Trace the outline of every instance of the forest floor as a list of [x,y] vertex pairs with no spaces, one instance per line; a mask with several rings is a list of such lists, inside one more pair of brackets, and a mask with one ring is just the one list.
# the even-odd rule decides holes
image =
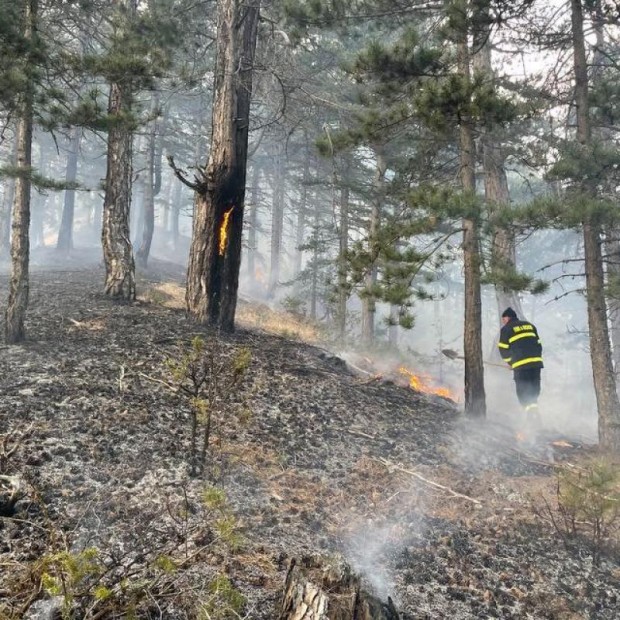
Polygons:
[[[33,271],[26,344],[0,347],[0,475],[22,479],[23,494],[12,517],[0,517],[0,618],[49,618],[63,601],[80,617],[232,618],[275,619],[289,559],[306,555],[343,556],[382,597],[391,596],[404,619],[519,618],[617,618],[620,605],[620,566],[615,548],[606,541],[597,566],[585,541],[563,541],[550,517],[557,517],[556,468],[576,468],[593,449],[563,437],[549,436],[526,448],[511,429],[495,423],[464,421],[454,403],[389,381],[358,374],[322,346],[302,341],[316,337],[312,325],[242,302],[239,329],[233,336],[218,337],[192,323],[182,310],[181,268],[158,261],[139,279],[139,299],[133,304],[114,303],[102,294],[103,270],[84,264],[83,268],[52,265]],[[214,423],[203,476],[190,476],[191,401],[175,388],[174,361],[180,361],[195,336],[203,337],[216,362],[224,361],[220,385],[225,399],[211,409]],[[229,372],[246,348],[252,357],[239,381]],[[5,305],[8,277],[0,276],[0,301]]]

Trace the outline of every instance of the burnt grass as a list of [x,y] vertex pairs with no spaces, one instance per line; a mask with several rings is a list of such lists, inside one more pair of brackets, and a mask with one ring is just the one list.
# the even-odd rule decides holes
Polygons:
[[[359,376],[324,348],[242,326],[232,336],[217,336],[189,320],[181,309],[167,307],[164,294],[143,297],[131,304],[116,303],[102,295],[103,272],[96,268],[34,271],[25,345],[0,347],[0,455],[18,446],[2,463],[1,475],[21,477],[25,490],[12,517],[0,517],[0,617],[44,618],[59,599],[39,584],[44,572],[54,574],[54,557],[63,552],[75,556],[94,547],[107,573],[75,576],[74,616],[91,617],[104,606],[93,597],[95,586],[104,584],[127,601],[131,584],[140,584],[153,602],[135,598],[138,617],[190,618],[227,616],[212,586],[215,575],[225,575],[246,600],[239,617],[275,619],[289,559],[305,555],[344,556],[379,596],[392,596],[403,618],[618,618],[620,571],[617,555],[607,547],[597,567],[585,542],[565,545],[549,521],[545,501],[553,510],[555,481],[551,460],[579,459],[585,447],[553,448],[548,440],[526,449],[501,425],[463,421],[457,407],[447,400],[421,394],[394,382]],[[172,380],[165,360],[176,359],[197,334],[216,349],[217,359],[232,358],[241,347],[251,351],[250,367],[216,418],[204,476],[189,476],[189,401],[163,384]],[[139,279],[141,291],[182,276],[178,268],[161,263]],[[213,485],[226,493],[224,506],[204,500],[204,489]],[[111,607],[98,617],[123,617],[124,610]],[[2,302],[6,301],[7,276],[1,276]],[[175,569],[167,571],[163,556]]]

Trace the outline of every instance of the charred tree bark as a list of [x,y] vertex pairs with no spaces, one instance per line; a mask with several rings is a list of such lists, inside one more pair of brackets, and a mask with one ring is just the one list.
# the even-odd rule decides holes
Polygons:
[[[483,418],[486,414],[486,399],[484,385],[482,338],[481,265],[479,234],[479,226],[476,216],[463,218],[464,301],[464,394],[465,400],[464,407],[466,415]],[[473,135],[473,122],[468,111],[464,110],[461,115],[459,131],[460,151],[460,172],[462,189],[467,194],[475,196],[475,147]],[[464,31],[457,46],[459,72],[468,85],[470,79],[470,55],[466,31]]]
[[[76,189],[70,188],[65,190],[63,208],[56,249],[61,251],[68,252],[73,249],[73,234],[75,202]],[[81,128],[75,127],[71,131],[70,147],[67,157],[66,172],[65,179],[68,184],[74,184],[77,178],[78,160],[78,154],[82,133]]]
[[288,570],[280,612],[279,620],[399,620],[399,615],[391,599],[386,604],[363,589],[359,579],[346,564],[341,563],[325,566],[314,558],[303,558],[299,564],[294,559]]
[[247,163],[249,119],[254,55],[256,46],[260,0],[251,0],[243,4],[238,0],[219,0],[217,14],[217,41],[211,147],[203,181],[197,189],[195,198],[192,243],[189,257],[186,300],[189,313],[201,323],[209,323],[229,332],[234,330],[241,252]]
[[[601,247],[601,226],[595,214],[586,212],[583,223],[588,322],[589,327],[591,360],[598,412],[599,443],[603,449],[620,453],[620,407],[613,370],[611,349],[608,330],[603,263]],[[586,152],[591,145],[591,129],[588,94],[589,89],[583,18],[583,9],[581,0],[571,0],[571,17],[575,82],[575,97],[577,124],[577,139]],[[594,191],[588,182],[583,181],[581,191],[594,198]]]
[[[16,147],[18,176],[15,181],[15,191],[12,214],[11,263],[11,270],[7,308],[5,316],[5,337],[7,343],[12,344],[22,341],[25,337],[24,323],[29,299],[29,256],[30,252],[29,239],[32,160],[33,111],[34,91],[32,82],[30,79],[17,105],[18,115],[16,134]],[[33,45],[36,37],[38,6],[38,0],[24,0],[24,38]]]

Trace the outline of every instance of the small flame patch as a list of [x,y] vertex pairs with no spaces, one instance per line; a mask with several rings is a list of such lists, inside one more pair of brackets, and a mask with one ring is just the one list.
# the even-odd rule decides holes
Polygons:
[[409,382],[411,389],[421,392],[435,395],[450,399],[456,402],[458,398],[449,388],[433,386],[430,377],[426,375],[417,375],[405,367],[400,367],[399,372],[407,377]]
[[228,234],[229,222],[231,214],[234,208],[234,206],[224,213],[220,227],[219,232],[219,255],[223,256],[225,252],[228,240]]

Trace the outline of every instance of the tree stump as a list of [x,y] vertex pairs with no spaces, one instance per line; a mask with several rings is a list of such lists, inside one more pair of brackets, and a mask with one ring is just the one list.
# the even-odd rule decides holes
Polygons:
[[0,516],[5,517],[9,517],[13,515],[15,511],[15,505],[22,495],[21,482],[17,476],[8,476],[2,475],[0,478]]
[[401,620],[390,598],[386,604],[362,588],[359,577],[355,575],[347,564],[341,561],[327,563],[316,558],[303,557],[300,561],[292,560],[287,575],[279,620]]

